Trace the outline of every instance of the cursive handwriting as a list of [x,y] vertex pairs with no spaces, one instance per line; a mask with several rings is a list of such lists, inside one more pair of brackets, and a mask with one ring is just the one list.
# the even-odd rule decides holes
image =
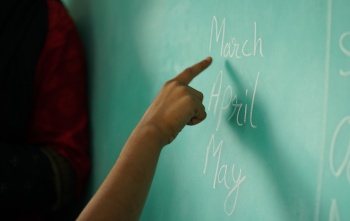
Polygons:
[[[247,116],[249,113],[249,123],[252,128],[257,128],[253,121],[255,99],[259,77],[259,71],[257,74],[253,91],[251,94],[251,99],[249,104],[240,102],[239,101],[237,94],[233,94],[232,86],[228,85],[222,94],[222,87],[223,71],[221,70],[218,75],[214,83],[213,84],[209,100],[208,111],[210,111],[213,104],[214,108],[214,117],[218,113],[216,128],[216,131],[218,131],[221,123],[223,112],[231,107],[231,112],[227,120],[229,121],[234,118],[238,126],[242,126],[243,124],[247,123]],[[249,94],[249,89],[245,89],[245,98],[248,98]],[[218,105],[221,97],[221,105],[218,111]]]
[[[329,167],[331,172],[336,179],[343,175],[346,177],[346,182],[350,183],[350,141],[349,137],[350,129],[350,116],[348,115],[341,120],[336,127],[332,137],[329,149]],[[333,198],[330,204],[329,217],[329,221],[341,221],[340,211],[342,211],[338,209],[338,204],[343,204],[337,201],[337,198]],[[350,32],[344,32],[340,37],[338,42],[340,51],[350,58],[350,49],[345,46],[350,44],[345,44],[345,40],[350,40]],[[344,71],[341,67],[339,70],[339,76],[342,78],[350,76],[350,71]],[[337,182],[341,182],[339,178]],[[341,90],[340,87],[336,89]],[[336,162],[337,159],[340,162]]]
[[[346,48],[346,45],[345,47],[344,43],[347,38],[350,43],[350,32],[346,32],[342,34],[339,40],[339,45],[340,49],[344,54],[350,58],[350,48]],[[349,76],[350,74],[350,70],[346,71],[345,71],[342,69],[340,69],[340,75],[345,76]]]
[[[237,167],[236,163],[230,162],[226,163],[222,158],[222,154],[224,147],[224,140],[221,139],[219,143],[215,143],[215,132],[218,132],[222,121],[227,120],[239,126],[249,125],[254,129],[258,127],[254,119],[254,108],[259,79],[260,72],[256,71],[255,85],[251,88],[245,88],[239,85],[236,95],[231,85],[223,86],[223,81],[224,71],[220,70],[212,86],[209,100],[208,111],[213,110],[216,126],[214,131],[206,148],[206,156],[203,170],[203,174],[208,175],[208,171],[209,165],[213,165],[215,170],[212,174],[213,178],[212,188],[216,189],[219,185],[227,189],[225,200],[223,202],[224,211],[229,216],[235,212],[238,201],[239,193],[241,185],[246,181],[246,176],[243,175],[242,169]],[[229,32],[226,25],[226,18],[223,18],[219,24],[216,16],[212,16],[209,45],[209,53],[213,50],[219,50],[220,56],[224,58],[241,59],[251,57],[256,57],[263,58],[263,40],[258,34],[258,27],[257,22],[253,22],[251,27],[253,34],[248,38],[241,40],[235,36],[227,36]]]
[[338,125],[334,133],[330,147],[330,153],[329,158],[330,168],[332,172],[335,177],[339,177],[344,171],[345,169],[347,170],[346,175],[350,185],[350,140],[347,142],[340,142],[338,143],[343,143],[345,144],[346,152],[343,156],[343,160],[338,168],[335,168],[334,161],[335,155],[334,153],[336,148],[341,148],[341,146],[340,145],[336,145],[336,142],[339,137],[340,132],[347,129],[348,134],[350,131],[350,116],[346,116],[348,117],[343,118],[339,124]]
[[[235,58],[239,59],[243,57],[258,56],[263,57],[263,53],[262,38],[257,38],[257,25],[254,21],[254,35],[252,40],[247,39],[240,43],[237,41],[236,37],[232,37],[226,42],[225,33],[226,35],[226,19],[224,18],[221,23],[220,28],[219,28],[216,16],[213,16],[211,28],[211,32],[209,46],[209,52],[211,51],[213,43],[221,43],[220,49],[220,57],[226,57]],[[247,50],[249,44],[253,46],[251,51]]]
[[329,221],[340,221],[339,213],[336,199],[333,199],[331,203],[331,205],[329,215]]
[[235,171],[235,164],[232,163],[231,167],[229,169],[229,164],[222,163],[221,155],[223,146],[223,140],[220,141],[216,147],[215,142],[215,138],[214,134],[213,134],[207,147],[206,156],[204,167],[203,174],[206,174],[209,160],[210,152],[213,158],[216,159],[216,163],[214,176],[213,183],[213,189],[215,189],[218,184],[223,184],[228,190],[224,203],[224,210],[227,215],[232,215],[235,210],[238,198],[239,190],[240,185],[246,180],[246,176],[242,176],[242,171],[243,170],[239,169],[239,174],[235,177],[234,173]]

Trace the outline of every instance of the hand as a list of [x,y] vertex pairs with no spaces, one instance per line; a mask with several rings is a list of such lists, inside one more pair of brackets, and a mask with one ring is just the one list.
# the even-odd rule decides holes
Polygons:
[[188,85],[194,78],[211,64],[213,58],[209,57],[208,58],[186,69],[173,79],[166,82],[161,90],[144,115],[140,122],[139,126],[144,125],[152,126],[159,130],[162,141],[165,145],[170,143],[175,139],[179,132],[183,129],[185,125],[195,125],[203,121],[206,117],[205,107],[202,103],[203,99],[203,94]]

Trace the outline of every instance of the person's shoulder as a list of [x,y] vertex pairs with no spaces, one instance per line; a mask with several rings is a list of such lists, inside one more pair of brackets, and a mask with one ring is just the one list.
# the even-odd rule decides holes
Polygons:
[[59,15],[63,17],[70,17],[63,3],[59,0],[46,0],[47,6],[48,6],[49,14],[54,14]]

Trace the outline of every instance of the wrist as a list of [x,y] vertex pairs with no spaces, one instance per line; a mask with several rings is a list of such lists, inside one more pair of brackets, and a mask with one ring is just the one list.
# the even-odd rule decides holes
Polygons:
[[148,123],[140,122],[135,129],[133,133],[134,134],[138,134],[135,136],[141,136],[145,138],[145,142],[155,148],[160,150],[160,152],[163,148],[163,147],[170,143],[170,140],[166,137],[168,137],[163,129],[157,125],[152,123]]

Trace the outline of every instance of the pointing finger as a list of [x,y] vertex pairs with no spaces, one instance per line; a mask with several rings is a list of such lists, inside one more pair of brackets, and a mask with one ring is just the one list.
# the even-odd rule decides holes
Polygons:
[[187,85],[199,74],[209,66],[212,62],[212,58],[210,57],[208,57],[200,62],[186,69],[178,75],[175,79],[186,85]]

